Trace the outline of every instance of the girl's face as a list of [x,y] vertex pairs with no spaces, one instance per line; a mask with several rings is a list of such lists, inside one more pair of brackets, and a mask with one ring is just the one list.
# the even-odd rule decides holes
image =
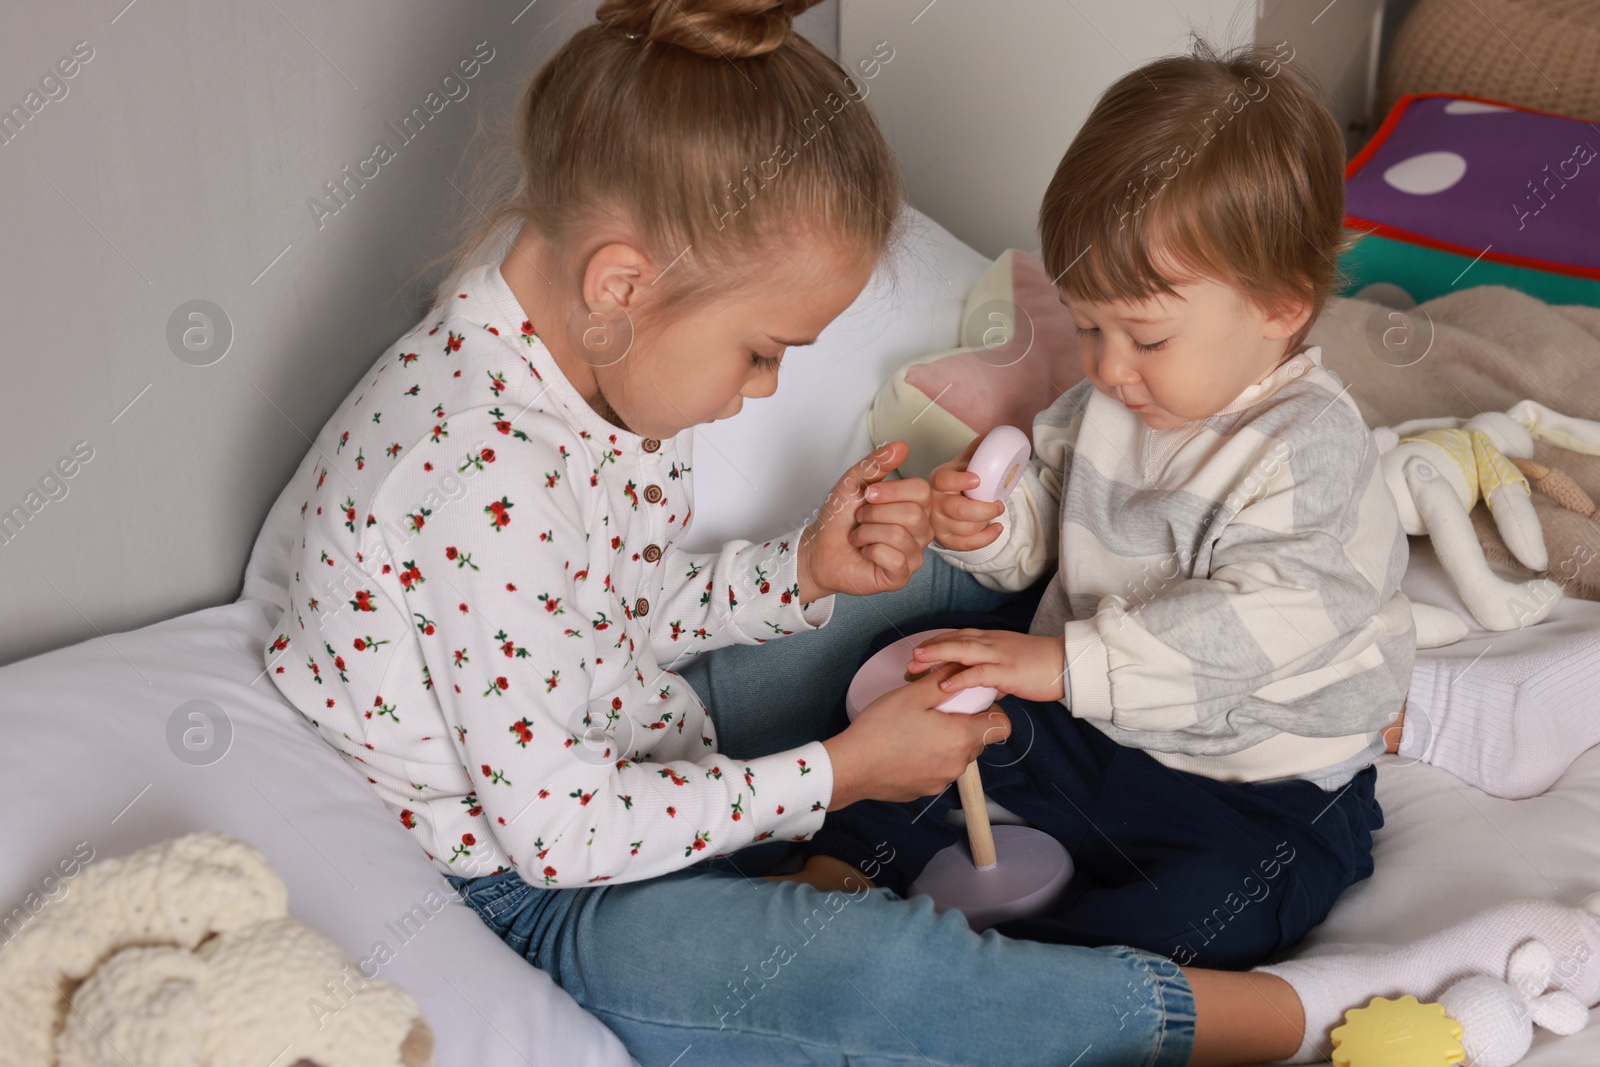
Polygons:
[[[789,347],[813,344],[819,333],[855,300],[870,278],[874,263],[867,251],[840,248],[818,241],[803,241],[785,249],[773,262],[761,266],[738,288],[636,334],[625,356],[614,360],[588,361],[591,385],[582,380],[583,370],[562,369],[602,416],[641,436],[666,438],[695,425],[737,415],[745,399],[768,397],[776,390],[780,363]],[[663,276],[612,247],[612,258],[620,258],[621,264],[600,264],[597,284],[593,259],[590,282],[601,292],[600,300],[624,309],[629,317],[650,321],[653,278]],[[607,256],[608,249],[599,250],[596,260]]]
[[1176,297],[1160,294],[1141,300],[1088,301],[1063,295],[1061,299],[1079,329],[1084,370],[1097,390],[1127,405],[1151,429],[1168,429],[1210,416],[1234,401],[1245,388],[1263,379],[1290,355],[1285,345],[1310,315],[1304,304],[1280,314],[1266,312],[1230,286],[1208,279],[1199,279],[1176,286]]

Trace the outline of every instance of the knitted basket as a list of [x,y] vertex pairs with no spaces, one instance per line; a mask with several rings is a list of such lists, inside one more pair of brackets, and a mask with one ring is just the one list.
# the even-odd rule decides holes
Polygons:
[[1442,92],[1478,96],[1583,118],[1600,119],[1600,0],[1419,0],[1396,34],[1382,75],[1382,114],[1405,93]]

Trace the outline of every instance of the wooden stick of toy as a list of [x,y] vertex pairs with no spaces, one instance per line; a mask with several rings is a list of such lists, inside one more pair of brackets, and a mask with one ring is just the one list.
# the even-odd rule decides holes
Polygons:
[[964,811],[969,842],[975,867],[979,870],[990,870],[996,866],[997,860],[991,825],[977,761],[972,761],[957,779],[959,793]]
[[[967,472],[979,475],[979,485],[963,491],[969,498],[990,502],[1005,499],[1020,478],[1031,457],[1031,445],[1026,435],[1014,427],[1002,425],[994,428],[987,434],[967,463]],[[980,870],[990,870],[996,866],[996,853],[978,766],[975,760],[963,772],[957,783],[962,802],[974,864]]]

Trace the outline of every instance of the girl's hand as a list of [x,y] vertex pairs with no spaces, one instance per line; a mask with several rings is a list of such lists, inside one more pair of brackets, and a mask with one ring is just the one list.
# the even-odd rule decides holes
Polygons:
[[959,663],[969,668],[948,678],[940,687],[947,694],[975,686],[990,686],[1004,693],[1038,701],[1061,700],[1065,694],[1064,640],[1060,637],[1027,635],[1010,631],[964,628],[930,638],[915,648],[907,668],[908,673],[918,673],[938,664]]
[[1003,501],[985,502],[971,499],[963,495],[964,491],[978,486],[980,478],[965,469],[983,438],[979,434],[959,456],[935,468],[930,477],[931,500],[930,523],[934,539],[943,547],[957,551],[969,551],[990,545],[1001,533],[1002,527],[993,521],[1006,509]]
[[827,810],[834,811],[866,798],[900,803],[939,793],[958,777],[987,745],[1005,740],[1011,732],[1010,718],[997,706],[972,715],[937,711],[936,706],[948,697],[937,685],[947,670],[940,669],[890,692],[865,707],[845,731],[824,741],[832,763],[834,786]]
[[929,486],[920,478],[885,480],[885,476],[904,462],[909,450],[904,441],[894,441],[874,451],[844,474],[830,492],[816,520],[806,528],[799,547],[798,572],[801,602],[807,602],[838,592],[860,596],[902,588],[922,564],[924,550],[933,537],[928,520]]

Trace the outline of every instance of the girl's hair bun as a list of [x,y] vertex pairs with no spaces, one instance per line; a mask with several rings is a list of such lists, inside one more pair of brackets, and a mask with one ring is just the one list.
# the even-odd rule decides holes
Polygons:
[[603,0],[596,12],[597,20],[634,40],[674,45],[710,58],[738,59],[757,56],[776,50],[791,37],[793,18],[821,0]]

